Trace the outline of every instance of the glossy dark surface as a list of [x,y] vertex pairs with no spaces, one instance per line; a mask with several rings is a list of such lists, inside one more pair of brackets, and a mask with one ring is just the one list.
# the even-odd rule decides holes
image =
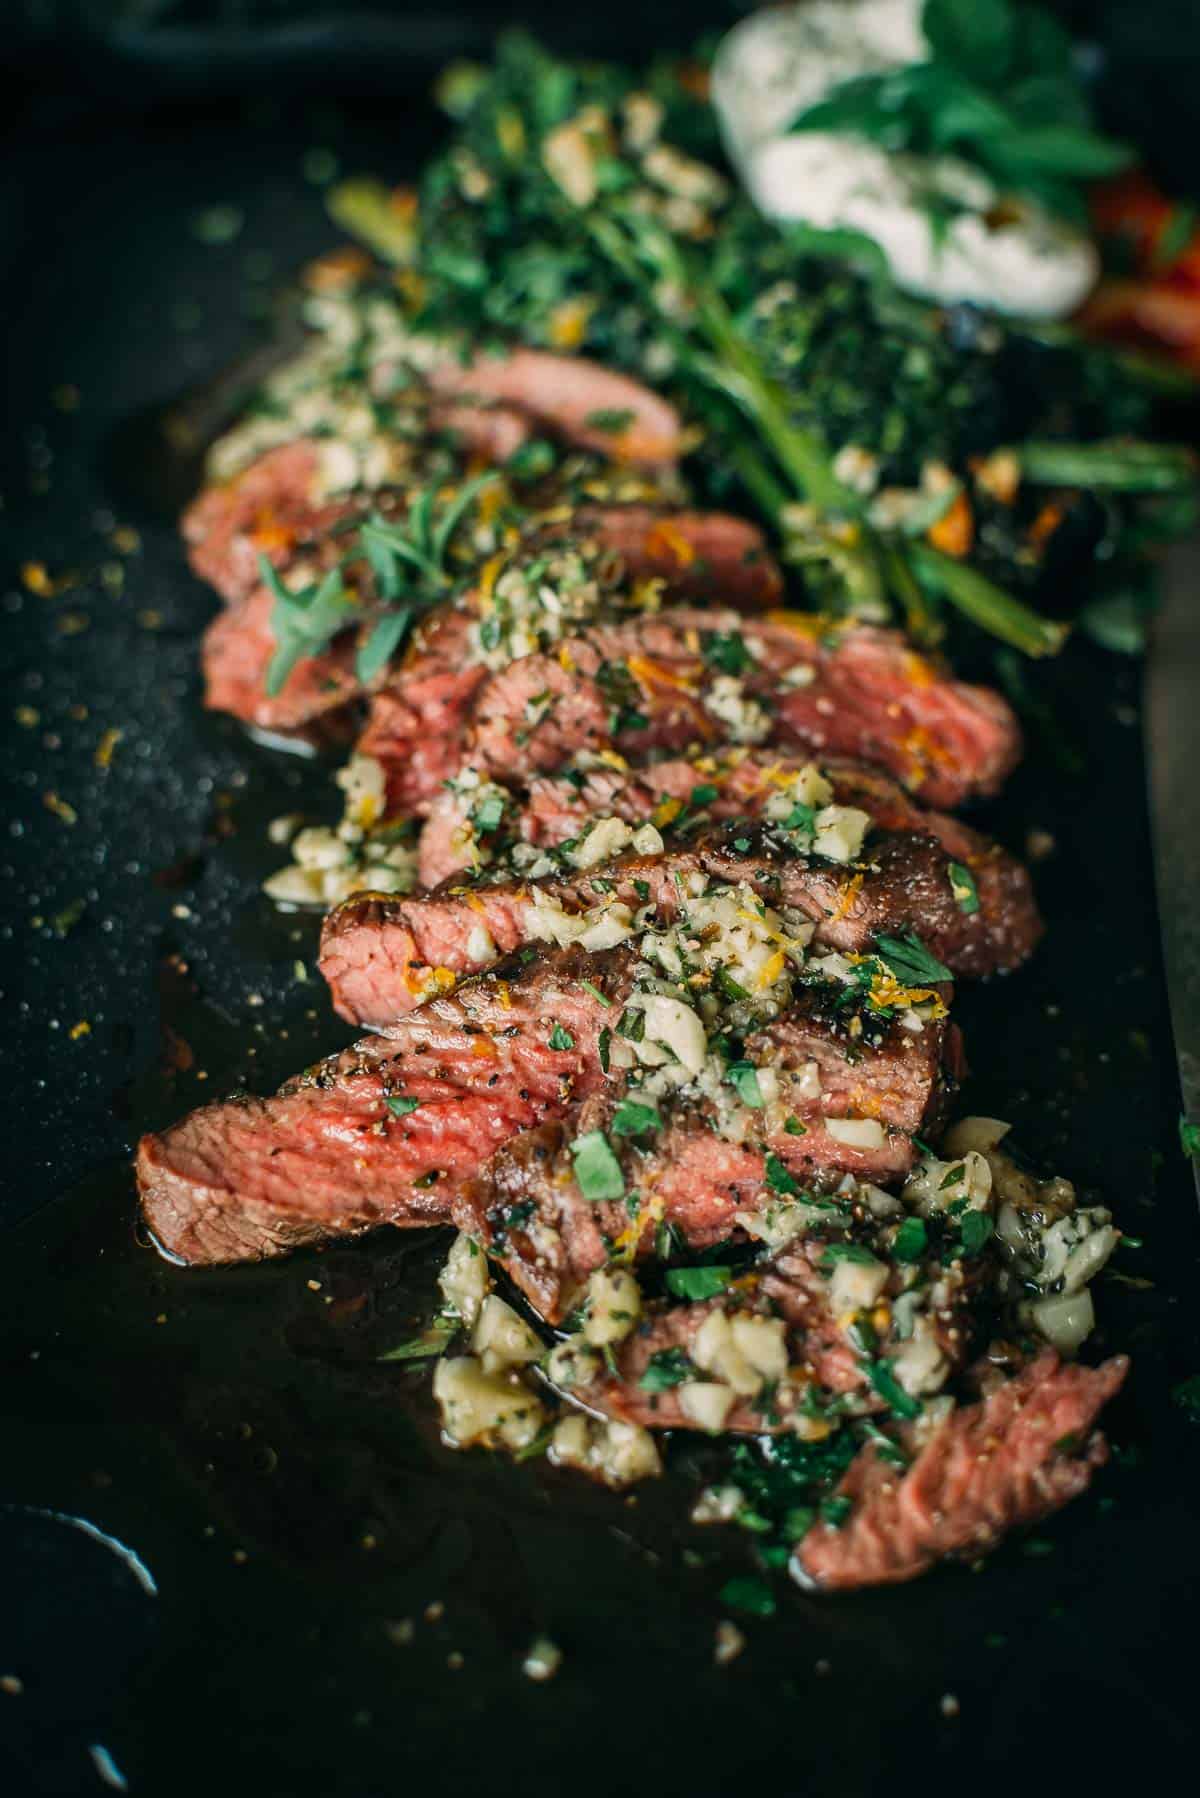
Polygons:
[[[6,429],[5,711],[4,988],[9,1116],[4,1145],[3,1447],[0,1470],[0,1792],[98,1793],[118,1770],[132,1792],[357,1798],[413,1791],[730,1792],[747,1788],[854,1798],[897,1790],[1111,1791],[1128,1770],[1195,1754],[1200,1436],[1169,1391],[1200,1366],[1195,1304],[1200,1224],[1174,1130],[1179,1099],[1159,961],[1145,822],[1136,669],[1080,644],[1037,684],[1052,721],[990,822],[1017,847],[1033,827],[1055,839],[1036,872],[1051,936],[1030,970],[962,998],[974,1109],[1016,1119],[1027,1150],[1103,1194],[1145,1248],[1126,1251],[1098,1294],[1105,1342],[1134,1351],[1134,1378],[1110,1422],[1122,1455],[1081,1505],[976,1571],[950,1570],[913,1587],[823,1603],[783,1588],[774,1620],[743,1620],[747,1649],[729,1668],[712,1665],[719,1586],[751,1563],[746,1540],[688,1526],[691,1451],[679,1445],[669,1478],[627,1502],[550,1472],[441,1448],[422,1372],[375,1364],[429,1307],[440,1241],[391,1237],[266,1268],[194,1273],[167,1267],[137,1241],[126,1158],[137,1134],[244,1080],[261,1090],[343,1040],[312,969],[315,925],[274,916],[256,886],[279,859],[263,828],[280,811],[333,809],[315,768],[270,753],[199,711],[196,639],[213,603],[187,572],[164,504],[175,475],[137,418],[247,347],[275,278],[329,241],[306,153],[331,149],[344,167],[410,168],[430,126],[417,103],[396,118],[310,116],[298,102],[284,111],[163,115],[135,132],[98,115],[49,123],[11,158],[25,217],[11,271],[24,305]],[[540,1687],[521,1676],[521,1654],[542,1630],[565,1652],[558,1679]],[[194,215],[222,203],[245,214],[231,244],[201,243]],[[80,584],[48,599],[21,586],[18,568],[79,569]],[[109,538],[123,524],[140,532],[139,553],[120,556]],[[93,762],[105,730],[122,730],[106,772]]]

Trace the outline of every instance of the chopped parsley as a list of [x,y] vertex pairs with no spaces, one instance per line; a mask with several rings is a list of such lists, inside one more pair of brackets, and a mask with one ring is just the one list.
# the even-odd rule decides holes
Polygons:
[[994,1228],[993,1218],[987,1212],[976,1210],[966,1211],[962,1217],[960,1225],[960,1236],[962,1252],[966,1257],[971,1258],[978,1255],[992,1236]]
[[611,1125],[614,1134],[623,1137],[632,1137],[655,1132],[661,1127],[662,1119],[655,1106],[637,1100],[626,1098],[618,1104],[613,1114]]
[[719,1265],[705,1265],[701,1266],[668,1269],[665,1281],[670,1292],[676,1296],[691,1301],[698,1301],[713,1297],[725,1289],[732,1277],[732,1269]]
[[797,1195],[801,1189],[799,1183],[777,1156],[770,1152],[766,1157],[765,1166],[767,1184],[773,1191],[787,1195]]
[[909,1216],[901,1225],[892,1244],[892,1256],[898,1261],[908,1264],[919,1261],[926,1251],[928,1234],[924,1220],[918,1216]]
[[634,423],[635,415],[631,409],[605,409],[601,408],[586,414],[584,422],[587,427],[611,435],[621,435]]
[[720,1595],[721,1601],[729,1606],[746,1614],[764,1618],[772,1616],[776,1609],[776,1599],[767,1582],[761,1577],[751,1575],[732,1578],[721,1588]]
[[641,1389],[651,1392],[668,1390],[690,1379],[696,1371],[692,1362],[684,1350],[678,1347],[672,1347],[652,1353],[638,1384]]
[[563,1051],[572,1049],[575,1045],[574,1035],[562,1026],[556,1024],[548,1039],[548,1045],[552,1050]]
[[471,824],[482,833],[489,833],[495,830],[501,822],[505,808],[505,800],[502,795],[496,794],[487,796],[470,814]]
[[713,632],[705,634],[702,641],[702,653],[706,664],[730,675],[738,675],[754,664],[754,658],[741,637],[736,633]]
[[960,910],[966,915],[974,915],[980,911],[980,903],[977,886],[973,874],[964,864],[951,860],[948,870],[952,894]]
[[575,1179],[584,1197],[592,1203],[624,1198],[625,1184],[621,1166],[603,1131],[594,1130],[574,1139],[570,1145]]
[[919,1401],[908,1394],[898,1381],[888,1360],[880,1359],[867,1362],[866,1370],[871,1386],[895,1415],[910,1420],[920,1415],[922,1407]]
[[759,1109],[763,1108],[765,1103],[758,1080],[757,1068],[747,1060],[740,1060],[731,1063],[726,1072],[726,1079],[734,1088],[742,1102],[750,1108]]

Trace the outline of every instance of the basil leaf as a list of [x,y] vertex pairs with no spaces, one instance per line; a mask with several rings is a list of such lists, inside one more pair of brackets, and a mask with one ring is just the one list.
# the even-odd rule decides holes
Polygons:
[[574,1139],[570,1145],[575,1179],[584,1197],[592,1203],[620,1199],[625,1195],[625,1184],[621,1166],[603,1131],[595,1130]]

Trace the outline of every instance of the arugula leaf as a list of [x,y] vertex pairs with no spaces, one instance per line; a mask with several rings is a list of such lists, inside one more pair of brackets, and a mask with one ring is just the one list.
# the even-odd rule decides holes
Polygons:
[[584,1197],[592,1202],[622,1199],[625,1194],[625,1183],[620,1164],[603,1131],[594,1130],[574,1139],[570,1145],[575,1179]]
[[919,937],[910,932],[899,938],[878,934],[875,939],[874,951],[878,959],[882,960],[901,985],[908,987],[921,987],[952,980],[952,973],[931,954]]
[[733,1276],[732,1269],[719,1265],[703,1265],[694,1267],[672,1268],[667,1271],[666,1282],[669,1291],[676,1296],[693,1301],[700,1301],[716,1295],[726,1288]]

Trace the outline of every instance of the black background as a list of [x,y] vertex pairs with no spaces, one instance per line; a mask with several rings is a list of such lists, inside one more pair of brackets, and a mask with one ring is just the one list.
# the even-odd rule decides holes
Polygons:
[[[11,33],[2,217],[8,360],[3,448],[3,985],[7,1128],[0,1156],[7,1238],[0,1338],[6,1412],[0,1447],[0,1669],[24,1689],[0,1694],[0,1792],[100,1792],[102,1746],[137,1792],[390,1793],[410,1787],[728,1792],[752,1779],[786,1792],[865,1795],[901,1785],[1113,1789],[1137,1761],[1193,1754],[1199,1435],[1168,1395],[1200,1362],[1195,1322],[1196,1208],[1174,1133],[1178,1097],[1158,956],[1142,790],[1137,669],[1080,644],[1042,678],[1051,720],[991,822],[1017,848],[1035,825],[1058,845],[1037,871],[1052,944],[1028,971],[963,999],[976,1109],[1017,1116],[1027,1147],[1103,1193],[1147,1246],[1120,1264],[1149,1288],[1105,1283],[1100,1305],[1112,1342],[1136,1349],[1135,1382],[1113,1417],[1122,1458],[1093,1499],[977,1574],[950,1571],[914,1589],[824,1605],[787,1593],[731,1670],[711,1667],[716,1590],[747,1554],[681,1524],[693,1480],[671,1480],[630,1509],[546,1473],[447,1454],[435,1441],[422,1382],[372,1364],[428,1301],[432,1248],[381,1242],[268,1269],[188,1276],[165,1268],[135,1242],[126,1158],[137,1133],[242,1080],[263,1089],[343,1039],[314,976],[314,927],[275,916],[256,888],[279,858],[262,831],[272,814],[325,803],[314,770],[251,746],[234,726],[200,712],[195,643],[214,602],[186,570],[172,524],[186,472],[164,459],[152,415],[260,337],[276,283],[331,240],[315,175],[329,167],[409,175],[438,130],[425,98],[431,51],[484,48],[495,14],[355,19],[261,6],[153,8],[25,7]],[[1109,116],[1143,121],[1178,187],[1194,187],[1194,7],[1107,8]],[[708,9],[606,9],[604,20],[545,8],[522,11],[555,42],[606,52],[674,44],[722,14]],[[536,1628],[548,1628],[567,1653],[558,1680],[535,1689],[516,1666]],[[81,1518],[135,1548],[159,1586],[154,1600],[112,1550],[46,1511]],[[196,217],[217,204],[243,214],[231,243],[201,242]],[[18,572],[29,561],[79,580],[50,599],[31,593]],[[93,758],[112,728],[122,731],[107,772]],[[408,1648],[387,1632],[406,1616],[418,1619]],[[119,526],[138,530],[135,554],[112,547]],[[687,1567],[684,1549],[717,1556],[713,1567]]]

